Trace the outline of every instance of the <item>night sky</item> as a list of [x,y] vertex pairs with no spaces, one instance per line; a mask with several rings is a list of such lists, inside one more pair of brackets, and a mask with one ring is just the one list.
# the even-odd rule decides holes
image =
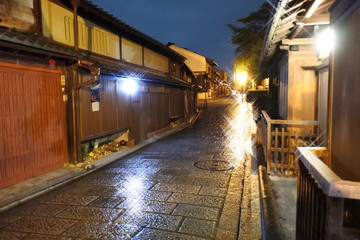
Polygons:
[[237,24],[236,20],[246,16],[257,9],[266,0],[177,0],[175,1],[165,0],[90,0],[95,4],[124,22],[164,44],[171,42],[212,59],[219,64],[219,68],[228,72],[232,72],[232,61],[234,57],[234,47],[229,42],[231,38],[231,31],[226,24]]

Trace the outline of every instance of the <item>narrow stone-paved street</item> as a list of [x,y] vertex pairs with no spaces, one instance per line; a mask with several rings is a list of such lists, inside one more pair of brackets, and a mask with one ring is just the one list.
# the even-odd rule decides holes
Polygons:
[[[249,135],[249,128],[244,121],[238,121],[236,115],[242,104],[247,108],[246,103],[234,104],[234,98],[221,98],[209,101],[208,108],[193,126],[153,144],[96,172],[64,186],[38,198],[0,214],[0,239],[196,239],[237,239],[238,233],[244,171],[244,159],[248,143],[244,142],[244,136]],[[242,131],[237,133],[231,124],[242,124]],[[243,118],[249,117],[240,112]]]

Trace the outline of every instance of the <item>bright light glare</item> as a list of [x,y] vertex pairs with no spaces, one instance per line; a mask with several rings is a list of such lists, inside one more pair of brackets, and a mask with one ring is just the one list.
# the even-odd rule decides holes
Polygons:
[[244,86],[245,85],[248,78],[248,75],[246,71],[238,71],[240,72],[236,72],[236,79],[238,82],[240,86]]
[[248,155],[253,155],[252,149],[254,144],[253,141],[254,140],[253,136],[257,131],[257,127],[255,122],[253,118],[253,113],[252,104],[247,102],[244,95],[240,94],[236,98],[234,104],[228,109],[232,109],[227,113],[229,114],[226,118],[228,126],[224,129],[226,138],[227,146],[230,152],[236,157],[236,161],[231,163],[235,166],[242,162],[246,162],[245,161]]
[[329,28],[326,28],[325,30],[320,33],[316,40],[316,48],[319,54],[319,58],[323,59],[328,57],[330,52],[333,50],[335,42],[335,34],[333,30]]
[[121,89],[125,92],[129,94],[133,94],[137,92],[138,88],[138,85],[135,79],[131,78],[123,78],[122,81],[121,85]]

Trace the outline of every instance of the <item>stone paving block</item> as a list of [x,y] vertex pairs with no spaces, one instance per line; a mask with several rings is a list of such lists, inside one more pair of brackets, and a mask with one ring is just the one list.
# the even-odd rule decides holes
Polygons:
[[219,208],[222,207],[222,206],[224,199],[219,197],[209,196],[197,195],[191,194],[177,193],[173,193],[167,201],[167,202],[182,203],[205,206],[211,207],[215,207]]
[[183,154],[184,153],[179,153],[175,160],[175,161],[180,163],[189,162],[191,164],[192,164],[197,161],[199,161],[201,153],[200,151],[194,151],[189,153]]
[[163,161],[163,159],[151,158],[147,158],[142,156],[142,158],[140,158],[144,161],[141,163],[151,164],[148,166],[151,166],[155,164],[157,164]]
[[205,240],[206,238],[197,237],[195,236],[191,236],[183,234],[171,232],[162,231],[153,229],[145,228],[133,238],[131,239],[136,240],[145,240],[143,239],[152,240],[199,240]]
[[99,197],[97,196],[87,196],[81,195],[63,194],[55,194],[43,199],[41,202],[44,203],[53,204],[57,204],[76,205],[85,205],[91,202],[97,198]]
[[148,158],[152,159],[150,158],[159,159],[173,159],[176,157],[174,156],[170,156],[169,154],[165,154],[163,153],[167,151],[164,148],[164,151],[148,153],[141,153],[143,157],[143,158],[150,159]]
[[[0,222],[0,229],[4,227],[10,223],[4,222]],[[1,236],[1,235],[0,234],[0,236]]]
[[39,234],[32,234],[28,235],[25,239],[24,237],[24,240],[71,240],[73,239],[69,237],[59,236],[55,236]]
[[81,194],[87,196],[87,195],[92,196],[109,196],[109,197],[113,196],[117,196],[121,195],[122,191],[120,187],[106,186],[103,187],[97,186],[90,188]]
[[154,182],[161,182],[166,183],[170,182],[170,180],[174,177],[170,175],[165,175],[149,174],[145,174],[140,176],[145,180],[151,181]]
[[[170,163],[160,163],[153,166],[155,166],[163,169],[167,169],[180,170],[183,168],[183,164],[178,163],[174,162]],[[162,174],[165,175],[171,175],[169,174]]]
[[162,230],[166,230],[175,231],[179,226],[182,219],[182,217],[178,216],[151,213],[131,211],[127,211],[116,220],[115,222],[119,223],[123,223],[135,225],[143,227],[148,227]]
[[59,213],[68,208],[68,206],[64,205],[60,205],[42,204],[38,204],[36,205],[27,205],[26,207],[20,208],[20,213],[26,215],[40,216],[47,217],[52,217]]
[[1,231],[0,229],[0,239],[3,240],[7,240],[7,239],[11,240],[22,239],[28,235],[27,233],[14,232],[8,231]]
[[[177,169],[165,168],[156,173],[159,174],[164,175],[181,176],[186,176],[191,172],[187,170]],[[182,167],[181,165],[180,167]]]
[[5,212],[1,214],[0,215],[0,223],[10,223],[18,220],[24,216],[18,212],[20,211],[17,211],[12,209],[8,212]]
[[143,190],[147,190],[149,189],[156,184],[156,182],[145,180],[145,178],[141,176],[137,176],[139,177],[130,177],[124,180],[123,184],[119,188],[133,190],[138,190],[142,189]]
[[72,206],[64,211],[57,215],[57,217],[62,218],[74,219],[83,220],[104,221],[104,222],[113,220],[117,218],[120,214],[124,212],[124,210],[120,209],[99,208],[95,207],[94,207]]
[[158,213],[170,214],[175,207],[176,207],[176,203],[170,203],[166,202],[154,201],[139,199],[128,199],[117,206],[117,208],[133,210],[149,212]]
[[89,178],[98,179],[106,179],[108,178],[120,180],[124,180],[128,175],[127,173],[106,173],[103,171],[98,171],[100,172],[95,172],[92,176],[92,174],[88,176]]
[[208,187],[202,186],[199,192],[200,195],[206,195],[213,196],[224,197],[226,196],[227,188],[220,188],[212,187]]
[[138,196],[140,200],[141,199],[150,200],[162,201],[166,201],[169,197],[172,194],[169,192],[158,191],[148,190],[143,190],[145,191],[141,191]]
[[106,173],[114,173],[127,174],[131,176],[132,175],[150,174],[153,174],[159,171],[162,168],[156,167],[151,167],[145,168],[147,167],[130,168],[126,168],[116,167],[117,168],[105,169]]
[[186,233],[194,235],[198,235],[204,237],[213,237],[215,230],[215,228],[216,222],[212,221],[202,220],[199,219],[185,218],[179,230],[179,232]]
[[151,190],[165,191],[172,192],[192,193],[196,194],[197,193],[198,193],[201,187],[199,186],[187,185],[183,184],[179,184],[161,183],[157,183]]
[[27,216],[20,219],[6,226],[3,230],[8,231],[14,231],[30,233],[37,233],[42,234],[57,235],[63,232],[71,226],[78,222],[74,220],[64,219],[49,218],[41,217]]
[[208,220],[212,220],[216,221],[219,215],[220,209],[218,208],[200,206],[185,204],[179,204],[174,210],[172,214],[174,215],[178,215],[192,218],[196,218]]
[[211,179],[197,178],[196,180],[195,178],[194,185],[208,186],[211,187],[226,188],[228,185],[227,181],[223,181],[219,180]]
[[63,234],[64,236],[75,237],[83,239],[85,238],[98,239],[120,240],[121,239],[130,239],[136,233],[142,229],[138,226],[131,225],[125,224],[112,223],[90,222],[80,222],[69,229]]
[[87,206],[98,207],[110,207],[108,208],[114,207],[118,205],[124,201],[126,199],[123,197],[100,197],[95,200],[87,205]]
[[184,184],[189,185],[193,184],[193,183],[195,179],[193,178],[192,178],[185,176],[177,176],[173,178],[172,179],[170,182],[171,183],[180,184]]
[[81,194],[86,191],[91,187],[89,186],[74,186],[71,188],[62,188],[56,189],[56,193],[73,194]]
[[235,212],[239,213],[240,209],[240,203],[233,203],[229,202],[231,203],[225,201],[223,208],[223,212],[228,212],[226,211]]
[[82,179],[75,182],[75,186],[90,186],[88,187],[97,186],[117,186],[123,184],[123,180],[114,179],[110,178],[85,178],[87,179]]
[[[218,229],[216,233],[215,239],[218,240],[237,240],[238,238],[237,234],[236,232],[232,232],[227,230]],[[245,238],[244,240],[246,240]]]
[[218,224],[219,229],[226,230],[233,232],[238,232],[239,223],[238,218],[239,220],[239,212],[232,212],[228,211],[222,213],[219,222],[219,226]]
[[241,194],[229,194],[229,193],[226,195],[225,204],[240,205],[241,199]]
[[[145,161],[141,161],[139,162],[130,163],[128,162],[120,162],[115,165],[118,168],[137,168],[146,167],[150,166],[151,163]],[[142,160],[144,160],[143,158]]]
[[188,176],[190,177],[197,178],[209,179],[216,180],[214,179],[221,181],[227,181],[229,180],[231,175],[228,173],[212,171],[201,170],[203,171],[194,171],[190,172]]

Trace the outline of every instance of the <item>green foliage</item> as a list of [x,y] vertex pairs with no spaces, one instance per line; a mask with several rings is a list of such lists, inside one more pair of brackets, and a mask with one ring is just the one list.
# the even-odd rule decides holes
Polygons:
[[245,66],[250,75],[254,77],[258,76],[261,72],[258,66],[258,63],[264,37],[266,33],[266,27],[271,15],[271,5],[266,2],[260,6],[259,9],[245,17],[237,20],[237,22],[241,23],[242,27],[238,27],[231,24],[227,24],[232,31],[231,43],[236,46],[235,54],[237,54],[237,58],[235,64],[240,67]]

